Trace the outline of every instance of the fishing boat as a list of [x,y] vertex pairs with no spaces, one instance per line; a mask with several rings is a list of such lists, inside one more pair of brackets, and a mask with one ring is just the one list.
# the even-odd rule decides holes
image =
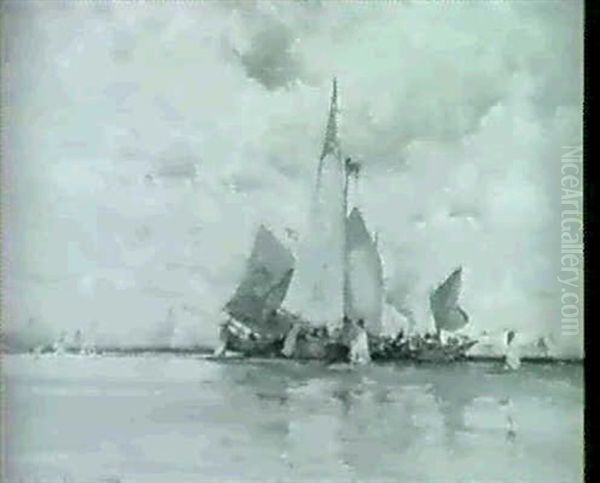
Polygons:
[[457,332],[469,322],[468,316],[458,304],[463,269],[457,269],[430,295],[430,305],[436,329],[434,334],[408,336],[401,332],[392,336],[384,334],[385,291],[382,259],[379,250],[377,237],[368,230],[363,212],[357,203],[350,202],[349,192],[353,188],[356,193],[361,167],[360,163],[342,155],[338,132],[338,98],[337,83],[335,78],[323,147],[319,161],[307,227],[296,256],[266,226],[259,226],[243,277],[231,298],[224,306],[225,320],[221,325],[221,345],[215,353],[236,352],[247,356],[284,357],[293,359],[337,361],[348,357],[348,335],[356,323],[366,331],[370,356],[374,361],[409,360],[428,361],[450,361],[463,358],[476,341],[463,336],[451,335],[443,341],[442,334]]

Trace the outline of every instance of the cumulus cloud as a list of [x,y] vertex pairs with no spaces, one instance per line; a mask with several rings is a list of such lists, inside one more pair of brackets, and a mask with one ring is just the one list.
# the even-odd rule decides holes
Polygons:
[[[581,143],[582,67],[582,2],[458,2],[443,4],[416,2],[189,2],[135,4],[131,3],[43,2],[5,2],[3,90],[3,192],[4,300],[18,298],[6,311],[7,325],[22,328],[32,316],[58,329],[73,329],[95,322],[98,331],[133,343],[152,336],[172,304],[193,306],[199,324],[186,324],[186,337],[201,341],[214,340],[220,307],[233,290],[259,222],[267,224],[285,239],[286,227],[302,231],[322,140],[331,78],[338,75],[341,96],[343,149],[365,166],[359,197],[372,229],[379,232],[392,297],[414,307],[423,326],[428,324],[426,293],[456,265],[465,265],[465,306],[478,330],[510,326],[527,332],[560,334],[558,296],[560,192],[559,164],[562,145]],[[195,166],[196,176],[158,176],[151,184],[146,176]],[[565,351],[582,351],[580,338],[564,338]]]

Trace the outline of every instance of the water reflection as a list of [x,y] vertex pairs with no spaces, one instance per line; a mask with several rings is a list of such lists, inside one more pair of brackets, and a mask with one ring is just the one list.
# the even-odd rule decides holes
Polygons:
[[439,410],[442,415],[445,429],[445,442],[448,447],[458,448],[458,438],[461,433],[480,431],[484,429],[480,425],[475,427],[467,421],[469,413],[474,414],[484,410],[492,432],[494,427],[493,421],[500,421],[502,434],[506,442],[511,444],[516,442],[517,434],[516,414],[514,397],[520,398],[520,393],[515,391],[514,374],[494,370],[487,373],[466,366],[461,368],[460,364],[451,370],[433,375],[431,382],[431,390]]
[[457,434],[469,430],[466,421],[466,413],[468,408],[476,398],[481,395],[481,387],[478,385],[474,385],[472,380],[468,379],[473,377],[468,372],[459,369],[454,371],[450,374],[438,374],[432,373],[430,390],[443,420],[444,434],[446,445],[454,447],[457,442]]
[[[276,363],[213,363],[188,359],[96,359],[91,366],[81,366],[80,360],[41,358],[24,367],[10,380],[13,388],[12,411],[22,433],[36,436],[19,439],[23,456],[18,470],[25,474],[44,469],[39,454],[65,454],[65,474],[72,470],[78,481],[92,481],[110,470],[140,480],[160,477],[160,481],[227,481],[231,480],[282,481],[380,481],[551,481],[581,481],[583,383],[581,368],[528,367],[511,374],[492,374],[483,365],[424,366],[376,366],[353,370],[335,370],[314,364]],[[65,437],[56,438],[54,428],[61,427]],[[84,383],[94,391],[81,391]]]
[[419,391],[407,389],[397,383],[402,380],[402,371],[378,368],[370,370],[366,369],[356,373],[345,375],[335,380],[331,394],[337,404],[338,430],[333,436],[338,444],[337,452],[340,462],[353,478],[365,479],[397,477],[398,460],[418,439],[419,430],[413,417],[419,398]]
[[[208,406],[211,431],[222,436],[220,441],[230,441],[219,450],[232,455],[238,467],[248,468],[243,477],[251,478],[261,472],[250,468],[267,466],[272,476],[283,480],[296,479],[406,479],[411,481],[433,473],[423,460],[441,458],[439,464],[452,466],[479,453],[487,458],[492,446],[499,461],[508,461],[522,453],[517,427],[522,401],[531,401],[530,393],[545,390],[548,381],[536,386],[537,373],[497,374],[479,366],[457,364],[450,367],[426,366],[375,366],[356,369],[330,368],[315,363],[271,362],[265,363],[222,364],[218,384],[220,405]],[[550,378],[561,384],[565,377]],[[210,453],[216,456],[219,448]]]
[[289,456],[293,451],[290,445],[290,436],[293,431],[294,416],[290,401],[292,388],[304,383],[305,377],[291,365],[284,367],[276,364],[258,363],[229,363],[221,366],[219,388],[222,400],[226,401],[224,407],[212,409],[224,420],[219,429],[223,435],[221,447],[217,446],[214,457],[217,462],[221,457],[218,452],[225,452],[235,460],[235,466],[244,470],[240,473],[246,478],[251,478],[264,472],[264,468],[268,467],[273,477],[282,478],[294,470],[294,465]]

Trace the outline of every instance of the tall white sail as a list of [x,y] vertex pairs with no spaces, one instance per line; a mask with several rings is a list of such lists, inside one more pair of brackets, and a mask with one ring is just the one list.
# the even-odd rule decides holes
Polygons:
[[316,325],[336,325],[340,323],[343,312],[344,218],[344,189],[345,175],[338,136],[337,115],[338,110],[337,99],[337,87],[334,81],[332,98],[323,150],[319,161],[316,184],[306,231],[303,235],[298,252],[298,263],[286,303],[288,309]]
[[363,218],[359,210],[355,207],[348,216],[347,227],[347,238],[349,287],[347,315],[353,320],[363,319],[368,332],[372,334],[380,334],[382,330],[382,317],[384,292],[383,285],[383,271],[381,259],[376,245],[368,231]]
[[294,259],[290,251],[265,227],[261,226],[257,233],[251,255],[246,264],[246,270],[241,282],[232,297],[225,306],[225,311],[234,318],[259,331],[263,332],[272,328],[268,325],[270,314],[279,308],[287,292],[293,272]]

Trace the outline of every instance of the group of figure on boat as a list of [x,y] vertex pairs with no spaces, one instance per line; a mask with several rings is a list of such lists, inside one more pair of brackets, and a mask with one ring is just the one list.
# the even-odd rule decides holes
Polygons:
[[[442,340],[443,313],[451,312],[457,303],[460,281],[461,268],[452,273],[432,294],[431,301],[435,308],[433,311],[437,329],[436,333],[408,334],[402,329],[392,335],[378,334],[368,330],[364,319],[360,318],[353,320],[347,316],[343,317],[341,325],[331,327],[325,324],[317,326],[282,308],[274,309],[261,323],[261,319],[242,316],[234,310],[237,304],[235,295],[229,305],[229,318],[221,327],[220,337],[221,343],[216,351],[216,355],[222,355],[228,350],[249,356],[272,357],[282,357],[301,360],[320,360],[330,362],[346,362],[362,364],[372,361],[412,360],[446,362],[465,358],[468,350],[476,344],[476,340],[464,335],[454,333]],[[444,312],[434,304],[441,303],[440,292],[445,293],[446,297],[443,301],[448,310]],[[245,300],[250,305],[251,297]],[[257,297],[264,301],[264,297]]]

